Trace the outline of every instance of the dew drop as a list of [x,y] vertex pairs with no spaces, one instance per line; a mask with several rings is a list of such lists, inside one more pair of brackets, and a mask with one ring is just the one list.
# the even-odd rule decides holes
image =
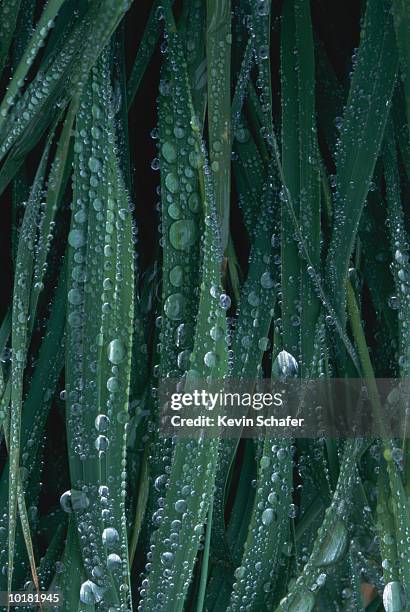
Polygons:
[[79,229],[73,229],[69,232],[68,239],[69,245],[76,249],[81,247],[85,244],[86,240],[84,231]]
[[386,584],[383,591],[383,604],[386,612],[400,612],[405,609],[406,605],[406,596],[403,587],[399,581],[393,581]]
[[103,530],[102,536],[102,540],[103,544],[109,547],[111,547],[115,545],[119,540],[119,536],[118,532],[115,528],[111,527],[108,527]]
[[114,364],[119,364],[124,360],[126,353],[125,347],[122,341],[118,339],[114,339],[109,343],[107,352],[109,361]]
[[169,235],[170,241],[173,247],[178,250],[186,250],[190,248],[196,241],[197,237],[196,226],[193,220],[178,220],[171,224]]
[[322,544],[319,556],[315,564],[319,566],[327,566],[332,565],[340,561],[347,551],[349,543],[348,534],[346,527],[341,521],[338,521],[331,532],[328,533],[325,537]]
[[180,320],[184,317],[185,303],[185,299],[183,295],[179,293],[169,295],[166,300],[164,306],[164,311],[167,317],[172,320]]

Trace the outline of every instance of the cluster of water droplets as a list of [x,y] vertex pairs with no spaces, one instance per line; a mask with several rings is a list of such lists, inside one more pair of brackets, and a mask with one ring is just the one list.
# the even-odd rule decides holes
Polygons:
[[112,106],[112,93],[105,54],[95,69],[79,108],[74,148],[75,164],[73,191],[72,221],[68,237],[69,261],[67,330],[69,346],[65,398],[73,488],[62,495],[60,502],[65,512],[75,512],[87,579],[81,586],[80,599],[84,604],[113,603],[119,599],[127,606],[129,585],[124,503],[126,494],[126,456],[128,389],[130,372],[134,282],[133,255],[135,236],[133,232],[128,198],[119,169]]

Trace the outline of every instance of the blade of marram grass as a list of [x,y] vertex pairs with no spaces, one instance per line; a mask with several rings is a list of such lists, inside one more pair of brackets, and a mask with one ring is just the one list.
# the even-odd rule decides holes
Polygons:
[[[44,158],[40,168],[42,174],[38,176],[36,186],[37,192],[31,194],[27,208],[21,231],[16,263],[16,274],[20,274],[24,266],[24,273],[30,274],[22,286],[20,278],[20,287],[24,286],[25,298],[20,295],[19,302],[20,314],[14,312],[13,327],[13,333],[17,326],[22,327],[23,316],[27,316],[27,326],[19,332],[24,347],[20,349],[23,368],[20,373],[22,378],[24,368],[25,356],[33,330],[36,319],[37,305],[44,279],[47,256],[53,235],[52,230],[55,215],[61,201],[64,184],[64,175],[75,109],[71,108],[66,121],[58,144],[55,158],[50,171],[46,201],[46,206],[44,214],[40,214],[40,199],[47,157]],[[13,402],[17,401],[11,392],[12,410],[11,429],[15,436],[20,436],[18,429],[20,425],[12,420],[15,414],[15,419],[20,418],[13,407]],[[12,388],[17,392],[19,388],[15,376],[12,370]],[[10,470],[14,469],[13,463],[16,459],[13,455],[15,449],[12,445],[10,461]],[[9,495],[14,496],[13,490],[9,486]],[[46,149],[47,153],[51,144],[51,138]],[[19,393],[22,402],[21,386]],[[14,521],[12,512],[9,518]],[[28,260],[30,258],[30,266],[26,265]],[[37,203],[33,198],[37,198]]]
[[[299,201],[300,183],[299,168],[299,146],[298,131],[299,127],[298,88],[298,79],[296,57],[294,53],[296,36],[295,26],[294,3],[290,0],[286,0],[284,5],[281,38],[282,113],[282,163],[284,180],[295,204],[295,212],[298,218],[300,210]],[[282,211],[281,245],[282,273],[282,312],[284,347],[288,352],[298,357],[300,352],[300,342],[298,326],[292,325],[293,318],[299,316],[296,307],[300,299],[300,268],[298,248],[294,238],[294,229],[289,211],[285,202]]]
[[208,85],[208,119],[210,167],[212,172],[215,189],[215,194],[221,229],[221,237],[222,247],[224,252],[228,243],[230,203],[231,144],[231,85],[230,81],[231,43],[231,0],[207,0],[207,36],[206,40]]
[[[46,332],[37,357],[37,366],[31,380],[24,402],[21,423],[21,467],[27,474],[27,480],[36,466],[51,402],[63,365],[63,356],[64,346],[63,337],[65,310],[65,273],[63,269],[52,306]],[[8,478],[9,466],[7,462],[1,474],[0,485],[0,505],[6,508],[9,491]],[[6,523],[7,515],[5,515],[0,523],[3,529],[0,530],[0,544],[5,552],[7,545],[7,534]],[[5,405],[8,409],[11,385],[9,380],[6,391]],[[2,575],[0,585],[4,591],[7,587],[7,577]],[[30,505],[35,504],[36,499],[30,498]],[[16,542],[18,547],[21,542]],[[21,558],[21,554],[15,556]],[[6,429],[8,430],[7,420]]]
[[[184,75],[181,68],[174,70],[175,55],[182,52],[177,45],[180,41],[171,36],[168,40],[167,58],[163,66],[158,109],[159,140],[158,145],[159,160],[154,161],[159,164],[161,173],[161,221],[162,243],[162,298],[163,310],[160,331],[160,350],[159,373],[162,379],[181,376],[189,367],[189,360],[193,347],[195,321],[198,305],[197,289],[199,282],[199,229],[202,218],[202,198],[198,173],[199,155],[194,143],[189,125],[192,113],[184,84]],[[150,466],[152,481],[149,506],[151,516],[156,517],[158,498],[162,492],[163,473],[169,468],[172,446],[169,440],[159,440],[154,432],[154,451]]]
[[[298,120],[299,142],[298,152],[299,162],[299,208],[300,228],[305,237],[307,246],[313,264],[318,270],[320,262],[320,174],[318,160],[318,148],[316,136],[315,85],[315,64],[312,29],[310,11],[310,4],[308,0],[296,0],[294,6],[296,41],[296,55],[298,82]],[[310,371],[313,356],[315,339],[315,328],[319,313],[319,301],[306,269],[301,269],[300,302],[301,307],[300,320],[301,372],[302,376]],[[283,133],[284,140],[288,139],[288,133]],[[293,325],[299,321],[293,319]]]
[[408,136],[408,129],[409,131],[408,123],[406,119],[405,105],[406,103],[403,88],[399,84],[396,88],[393,100],[393,106],[392,115],[394,123],[395,133],[406,174],[408,179],[410,178],[410,140]]
[[205,44],[206,30],[205,26],[206,18],[206,7],[205,3],[193,3],[188,0],[184,5],[183,23],[179,23],[178,26],[185,40],[185,55],[187,62],[187,69],[192,98],[193,107],[200,124],[203,126],[205,115],[207,99],[207,60],[205,52]]
[[406,108],[407,122],[410,130],[410,7],[406,0],[391,0],[392,4],[397,44],[399,52],[401,72],[404,86],[406,101]]
[[19,92],[24,83],[30,68],[31,67],[51,28],[53,27],[54,21],[64,1],[65,0],[50,0],[46,5],[27,46],[24,52],[8,86],[7,91],[0,106],[0,134],[4,129],[5,123],[9,112],[19,94]]
[[235,135],[240,123],[242,111],[247,90],[249,83],[251,70],[253,66],[254,55],[255,53],[253,36],[250,36],[247,42],[238,76],[232,103],[231,113],[232,117],[232,134]]
[[[262,204],[254,234],[254,238],[249,259],[249,271],[241,291],[241,298],[238,305],[239,315],[236,324],[231,347],[234,357],[230,375],[234,380],[251,382],[256,381],[264,355],[269,346],[269,332],[273,316],[279,279],[279,267],[276,262],[279,255],[279,244],[275,230],[275,197],[278,193],[277,180],[271,171],[261,194]],[[223,439],[220,446],[214,508],[213,546],[216,559],[231,560],[225,537],[224,518],[228,476],[238,445],[238,440]]]
[[[215,476],[219,439],[197,439],[193,440],[180,440],[176,442],[165,498],[164,513],[154,537],[155,546],[144,586],[143,606],[150,607],[156,600],[156,596],[159,591],[163,594],[162,609],[175,611],[182,610],[199,545],[203,527],[207,514]],[[221,263],[220,245],[218,241],[218,225],[212,187],[198,130],[195,123],[192,127],[191,137],[195,140],[198,159],[198,168],[204,188],[203,192],[206,222],[203,239],[203,263],[201,289],[194,346],[190,361],[191,374],[194,378],[203,377],[222,378],[226,372],[227,362],[225,333],[226,329],[225,311],[222,307],[226,298],[222,292],[220,277]],[[180,81],[183,87],[181,95],[190,98],[181,42],[174,28],[170,32],[175,51],[172,56],[173,68],[181,73]],[[177,537],[179,544],[177,548],[169,549],[168,540]],[[164,573],[164,563],[169,571]],[[211,336],[211,327],[216,331]]]
[[[398,309],[399,346],[398,369],[402,378],[406,379],[409,373],[410,363],[409,334],[407,323],[410,311],[409,262],[409,255],[408,238],[405,227],[404,211],[401,202],[401,190],[396,147],[392,121],[389,121],[389,131],[386,137],[383,159],[385,171],[387,204],[388,208],[390,243],[392,262],[390,269],[393,273],[395,292],[393,298],[397,301]],[[409,426],[408,418],[406,418],[403,429],[403,442],[405,477],[406,490],[410,488],[409,464],[410,458],[410,446],[406,437]]]
[[378,498],[377,505],[378,529],[380,540],[380,550],[382,563],[384,583],[395,582],[399,580],[398,568],[399,564],[397,556],[397,542],[394,536],[395,531],[394,518],[388,503],[390,491],[390,486],[384,465],[378,478]]
[[285,439],[277,440],[267,436],[265,440],[261,459],[258,467],[257,482],[257,490],[241,565],[235,569],[235,581],[228,610],[239,610],[245,605],[250,610],[256,611],[263,608],[265,596],[269,590],[270,582],[274,579],[281,550],[287,535],[288,511],[291,500],[292,482],[292,463],[289,441]]
[[250,132],[249,125],[243,114],[241,120],[234,135],[234,141],[233,143],[235,154],[233,161],[233,173],[238,194],[239,200],[239,205],[248,235],[251,239],[255,230],[263,185],[266,179],[266,171],[261,157],[254,140]]
[[12,0],[4,1],[0,5],[0,76],[1,76],[8,57],[10,46],[14,35],[19,13],[21,2],[21,0]]
[[297,612],[303,604],[306,611],[310,612],[315,609],[315,594],[311,591],[317,591],[323,584],[320,578],[321,574],[344,558],[348,547],[348,535],[347,526],[349,519],[349,503],[351,499],[356,476],[356,463],[363,448],[363,443],[358,440],[349,440],[346,444],[343,454],[338,482],[331,503],[326,510],[322,525],[318,531],[311,554],[296,582],[290,589],[288,595],[282,600],[277,608],[277,612],[284,610],[288,612]]
[[12,338],[11,407],[9,450],[9,530],[8,559],[8,591],[12,589],[18,489],[19,484],[18,477],[20,466],[21,413],[23,396],[23,377],[27,356],[29,336],[28,331],[28,320],[30,309],[31,290],[34,271],[34,254],[43,185],[52,137],[51,134],[41,160],[26,208],[21,230],[17,254],[13,295],[12,330]]
[[357,234],[358,226],[378,155],[389,111],[398,64],[393,25],[388,2],[368,2],[362,35],[346,109],[343,118],[340,141],[338,145],[336,161],[336,192],[333,230],[327,263],[327,280],[332,292],[333,300],[337,312],[343,323],[345,319],[346,283],[349,261]]
[[[19,14],[17,24],[12,57],[12,62],[13,72],[17,68],[32,35],[33,30],[35,6],[35,0],[23,0]],[[17,176],[13,184],[12,199],[12,253],[13,265],[15,265],[15,259],[17,250],[18,236],[18,226],[21,220],[21,203],[27,201],[29,194],[29,187],[25,172],[24,164],[23,169]]]
[[[112,93],[106,54],[103,55],[83,96],[77,117],[74,168],[74,201],[72,221],[69,235],[67,343],[66,360],[66,380],[67,394],[66,421],[68,436],[70,471],[72,490],[66,493],[63,508],[75,511],[83,555],[84,572],[88,579],[81,585],[80,596],[81,604],[93,604],[102,600],[107,605],[128,605],[129,587],[126,522],[124,512],[126,431],[131,355],[133,300],[133,247],[130,208],[116,154],[116,139],[112,111]],[[100,563],[96,566],[83,549],[91,544],[98,550]]]
[[138,48],[137,53],[127,84],[127,103],[128,109],[131,107],[143,77],[146,71],[159,39],[161,25],[160,21],[161,5],[161,0],[154,0],[143,35]]
[[410,288],[409,283],[410,273],[408,240],[401,201],[401,195],[396,146],[392,122],[389,120],[389,128],[386,135],[386,143],[383,158],[386,182],[386,193],[388,209],[390,241],[390,246],[393,263],[391,269],[394,273],[395,292],[399,308],[398,318],[399,328],[400,348],[399,365],[401,378],[408,378],[410,370],[410,334],[407,324],[410,313]]
[[[103,0],[97,4],[92,4],[81,18],[74,18],[64,35],[63,45],[60,51],[46,67],[44,71],[39,71],[24,93],[20,101],[7,116],[6,108],[2,126],[0,113],[0,160],[10,151],[10,153],[0,173],[0,194],[14,176],[21,164],[21,160],[37,142],[53,117],[57,109],[65,105],[70,97],[79,96],[90,71],[116,28],[123,15],[129,7],[129,2],[114,2],[110,0]],[[39,101],[35,106],[31,102],[33,97]]]
[[[387,471],[389,479],[396,535],[398,556],[400,560],[398,571],[401,581],[397,586],[400,591],[408,592],[410,585],[410,567],[406,553],[410,545],[410,533],[408,527],[410,523],[410,510],[399,467],[396,462],[393,450],[394,444],[392,440],[382,439],[383,456],[387,464]],[[369,392],[373,393],[372,384],[374,384],[374,374],[367,347],[365,338],[360,319],[359,309],[355,302],[353,290],[349,282],[348,287],[348,301],[349,313],[353,332],[359,348],[360,357],[363,363],[363,371],[366,376]],[[398,236],[400,236],[400,211],[395,211],[393,218],[395,219],[395,230],[397,230],[397,222],[399,231]],[[395,187],[394,183],[395,179],[390,177],[389,189],[394,191]],[[393,162],[395,157],[392,147],[393,143],[390,141],[389,146]],[[386,165],[387,173],[389,173],[390,167]],[[397,204],[393,204],[394,209]],[[372,395],[377,395],[377,391]],[[377,396],[374,401],[378,401]]]
[[[362,273],[371,293],[374,307],[383,317],[381,334],[395,336],[394,314],[389,306],[390,275],[384,264],[386,253],[381,251],[374,257],[374,244],[378,244],[380,250],[384,248],[384,218],[379,216],[383,211],[376,201],[376,194],[370,192],[368,197],[370,205],[365,208],[359,229],[359,234],[364,253]],[[336,153],[336,145],[338,140],[340,124],[346,97],[345,89],[339,82],[322,46],[320,46],[318,56],[318,117],[321,123],[321,128],[333,159]],[[327,217],[330,226],[333,213],[333,206],[330,192],[325,188],[324,192]],[[407,126],[405,132],[407,138]],[[331,181],[335,180],[331,176]],[[370,188],[375,189],[375,185]]]

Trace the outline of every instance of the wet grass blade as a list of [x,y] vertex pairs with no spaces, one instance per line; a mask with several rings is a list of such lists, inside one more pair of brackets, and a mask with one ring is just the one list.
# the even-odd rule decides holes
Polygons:
[[[313,266],[318,270],[320,265],[320,239],[321,235],[320,220],[320,176],[316,130],[315,89],[315,64],[312,29],[310,11],[310,3],[305,0],[296,0],[294,8],[297,53],[296,58],[298,73],[298,83],[299,175],[299,214],[301,231],[306,238],[306,245],[309,251]],[[310,371],[314,352],[315,334],[315,328],[319,314],[320,302],[306,270],[302,268],[301,273],[300,300],[301,306],[300,321],[301,375],[305,375]],[[295,312],[291,323],[295,326],[298,316]],[[287,140],[288,134],[282,136]]]
[[31,290],[34,271],[34,251],[36,242],[37,226],[48,158],[51,142],[51,137],[42,157],[26,208],[21,230],[17,254],[13,298],[12,327],[12,346],[13,354],[11,378],[11,413],[9,447],[10,458],[9,475],[9,527],[8,590],[12,591],[12,586],[18,491],[19,484],[18,479],[20,463],[21,409],[22,411],[24,369],[26,364],[29,339],[27,323],[30,311]]
[[156,0],[153,4],[151,9],[141,42],[140,42],[127,84],[127,103],[128,109],[131,107],[142,80],[159,40],[161,24],[160,20],[161,0]]
[[221,240],[222,248],[225,252],[228,243],[230,204],[231,143],[231,79],[230,75],[231,41],[231,5],[230,0],[207,0],[207,36],[206,40],[208,85],[208,120],[210,165],[215,186],[215,195],[221,231]]
[[[357,234],[358,226],[380,148],[389,111],[398,67],[398,60],[394,37],[393,24],[388,2],[368,2],[362,36],[346,109],[344,114],[336,160],[336,189],[333,231],[327,262],[327,278],[339,317],[344,321],[345,290],[349,261]],[[369,76],[369,66],[373,74]]]
[[[215,478],[219,439],[179,439],[175,445],[161,519],[154,535],[155,546],[146,579],[144,605],[151,606],[159,589],[163,594],[162,606],[164,610],[182,610],[184,601],[192,575],[195,560],[208,511]],[[204,228],[202,277],[194,344],[187,381],[188,389],[190,378],[195,379],[209,377],[220,379],[225,375],[227,367],[225,301],[228,297],[223,294],[221,284],[221,250],[215,201],[205,154],[197,126],[193,123],[191,135],[195,143],[198,161],[197,166],[203,190],[203,203],[206,222]],[[182,76],[183,94],[192,109],[192,102],[190,97],[185,63],[181,61],[183,57],[182,44],[172,24],[172,15],[167,11],[175,53],[174,60],[179,59],[178,65],[183,69]],[[168,542],[176,536],[183,545],[171,551]],[[169,571],[163,572],[164,564]],[[216,331],[212,335],[211,328]]]
[[400,64],[406,99],[406,106],[407,122],[410,130],[410,8],[408,4],[405,0],[392,0],[393,12],[396,35],[397,44],[399,52]]
[[[294,51],[296,40],[296,31],[294,9],[294,4],[291,0],[287,0],[284,5],[283,19],[281,35],[281,66],[283,103],[282,108],[282,163],[284,179],[295,206],[295,213],[298,218],[300,210],[299,201],[300,185],[299,166],[299,140],[298,136],[299,124],[298,91],[298,76],[296,70],[296,58]],[[300,265],[297,245],[294,236],[293,222],[285,203],[282,209],[281,247],[282,269],[282,312],[284,347],[289,353],[299,356],[300,352],[300,340],[298,327],[292,324],[293,317],[297,316],[296,307],[300,299]]]
[[0,7],[0,77],[6,63],[12,39],[15,32],[15,28],[17,23],[21,2],[21,0],[11,0],[8,2],[1,2]]
[[[93,604],[103,599],[113,605],[128,602],[129,592],[128,557],[124,552],[127,548],[126,522],[124,515],[125,479],[122,463],[125,459],[125,437],[130,374],[134,285],[133,259],[129,257],[132,247],[132,227],[129,201],[124,185],[115,148],[116,137],[111,108],[112,100],[107,53],[104,53],[84,94],[77,118],[74,166],[74,207],[69,237],[66,375],[67,398],[66,417],[70,456],[71,490],[65,493],[62,503],[66,510],[75,512],[79,536],[83,535],[84,511],[96,530],[95,542],[101,561],[96,570],[84,559],[84,573],[87,577],[80,590],[81,604]],[[108,513],[100,512],[105,504]],[[121,565],[123,572],[117,572]]]

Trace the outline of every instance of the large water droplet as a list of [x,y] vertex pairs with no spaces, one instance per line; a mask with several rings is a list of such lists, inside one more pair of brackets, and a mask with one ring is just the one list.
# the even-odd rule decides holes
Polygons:
[[183,282],[183,270],[182,266],[178,265],[171,269],[171,270],[169,274],[170,281],[173,286],[178,287],[182,286]]
[[111,571],[115,570],[120,568],[122,564],[121,558],[117,554],[113,553],[111,553],[107,558],[107,568]]
[[80,598],[81,602],[85,604],[90,605],[101,602],[103,598],[103,594],[104,590],[93,582],[88,580],[81,584],[80,593]]
[[102,538],[103,544],[104,544],[109,547],[111,547],[116,544],[119,540],[119,536],[118,532],[115,528],[111,527],[107,527],[109,528],[105,528],[102,534]]
[[386,612],[400,612],[404,610],[406,606],[406,596],[403,587],[400,582],[396,581],[391,582],[387,583],[383,591],[383,604]]
[[169,232],[170,241],[173,247],[178,250],[186,250],[192,246],[196,241],[197,237],[196,226],[193,220],[179,220],[172,223],[170,230],[170,234]]
[[297,375],[298,371],[298,364],[295,358],[289,353],[285,350],[282,350],[278,355],[275,363],[273,369],[276,375],[284,377],[293,377]]
[[171,172],[166,175],[165,182],[165,184],[168,190],[172,193],[176,193],[178,190],[179,186],[179,182],[177,176],[172,172]]
[[166,300],[164,306],[164,311],[168,318],[172,320],[181,320],[184,315],[185,303],[185,299],[183,295],[179,293],[177,293],[169,296]]
[[84,231],[79,229],[72,229],[69,233],[68,237],[68,241],[70,245],[74,248],[79,248],[85,244],[86,240]]
[[261,519],[263,524],[266,526],[272,523],[275,517],[275,513],[274,512],[271,508],[268,508],[263,511]]
[[338,521],[332,530],[325,537],[321,547],[319,555],[316,562],[316,565],[321,566],[327,566],[332,565],[340,561],[347,551],[349,543],[348,534],[346,527],[341,521]]
[[173,144],[169,142],[165,142],[162,146],[162,153],[164,157],[167,162],[172,163],[176,160],[176,152],[175,148]]
[[122,362],[125,357],[126,353],[125,347],[121,340],[115,339],[109,343],[107,352],[109,361],[114,364],[118,364]]
[[191,193],[188,199],[188,206],[191,211],[195,213],[199,211],[201,203],[200,200],[199,196],[196,192],[192,192],[194,193]]
[[272,275],[268,271],[263,273],[260,279],[261,284],[263,288],[268,289],[272,288],[274,285],[274,281]]
[[310,591],[304,590],[302,592],[298,592],[291,600],[289,604],[286,608],[287,612],[312,612],[315,606],[315,597]]

